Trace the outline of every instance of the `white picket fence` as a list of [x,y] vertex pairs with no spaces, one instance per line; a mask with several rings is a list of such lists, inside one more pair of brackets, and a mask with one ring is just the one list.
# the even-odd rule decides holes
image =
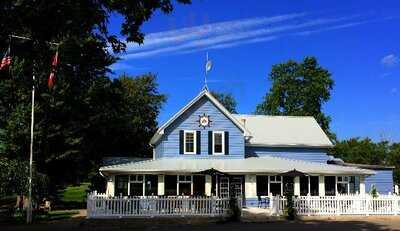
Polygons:
[[[298,215],[309,215],[307,216],[316,215],[363,215],[367,216],[372,215],[396,215],[400,214],[400,196],[394,195],[380,195],[375,198],[369,195],[341,195],[339,196],[304,196],[294,197],[294,206],[296,209]],[[286,206],[287,201],[285,197],[276,196],[270,198],[270,202],[269,204],[272,214],[278,215],[282,215]]]
[[119,218],[130,217],[145,217],[168,216],[225,216],[229,214],[230,209],[229,198],[205,197],[154,197],[150,196],[142,197],[126,197],[122,196],[116,197],[109,197],[104,194],[98,194],[94,192],[87,195],[87,218],[110,218],[115,217]]

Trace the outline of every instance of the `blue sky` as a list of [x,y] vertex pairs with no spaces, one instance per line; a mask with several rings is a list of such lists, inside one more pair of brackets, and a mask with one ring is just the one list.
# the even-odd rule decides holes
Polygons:
[[[128,44],[127,52],[121,56],[121,60],[112,66],[114,77],[122,73],[137,75],[148,72],[157,73],[160,92],[165,94],[169,97],[159,117],[159,123],[164,122],[200,91],[203,85],[205,56],[207,50],[214,66],[209,74],[209,88],[213,90],[232,93],[238,102],[238,112],[243,113],[252,113],[272,84],[267,79],[272,65],[292,59],[300,61],[306,56],[315,56],[323,67],[330,71],[335,82],[331,100],[324,107],[324,112],[332,117],[331,127],[341,140],[351,137],[370,137],[376,140],[387,139],[391,141],[400,141],[400,1],[328,1],[312,0],[291,1],[287,0],[275,1],[228,1],[194,0],[192,5],[177,5],[173,13],[166,15],[158,13],[141,28],[147,34],[143,45]],[[110,29],[116,34],[121,19],[115,15],[110,22]]]

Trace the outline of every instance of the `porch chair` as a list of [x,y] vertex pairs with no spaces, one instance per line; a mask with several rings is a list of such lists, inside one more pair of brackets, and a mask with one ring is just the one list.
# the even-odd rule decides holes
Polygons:
[[267,199],[266,198],[262,198],[259,194],[258,197],[258,207],[261,208],[263,204],[265,209],[267,206]]

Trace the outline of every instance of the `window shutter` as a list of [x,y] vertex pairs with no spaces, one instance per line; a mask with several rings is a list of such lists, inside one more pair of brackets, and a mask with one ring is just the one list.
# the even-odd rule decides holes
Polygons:
[[185,131],[181,130],[179,132],[179,154],[183,154],[184,152],[184,132]]
[[213,149],[213,133],[212,131],[208,131],[208,154],[211,155],[212,155]]
[[225,131],[224,135],[225,135],[224,139],[225,143],[225,155],[229,155],[229,132],[227,131]]
[[201,154],[201,131],[196,131],[196,153],[197,155]]

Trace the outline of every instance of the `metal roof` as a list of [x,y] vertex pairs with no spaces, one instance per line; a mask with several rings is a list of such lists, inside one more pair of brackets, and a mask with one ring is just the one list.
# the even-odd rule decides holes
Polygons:
[[255,146],[297,147],[332,147],[333,145],[327,136],[313,117],[309,116],[277,116],[255,115],[251,115],[233,114],[233,116],[243,124],[251,133],[251,137],[246,145]]
[[376,173],[374,171],[352,167],[333,165],[314,162],[310,162],[267,156],[265,157],[253,157],[242,159],[212,158],[197,159],[181,157],[173,158],[162,158],[151,160],[103,167],[99,169],[103,174],[116,173],[194,173],[206,170],[211,168],[224,173],[259,173],[280,174],[295,169],[304,173],[317,175],[321,174],[328,175],[332,174],[339,175],[371,175]]

